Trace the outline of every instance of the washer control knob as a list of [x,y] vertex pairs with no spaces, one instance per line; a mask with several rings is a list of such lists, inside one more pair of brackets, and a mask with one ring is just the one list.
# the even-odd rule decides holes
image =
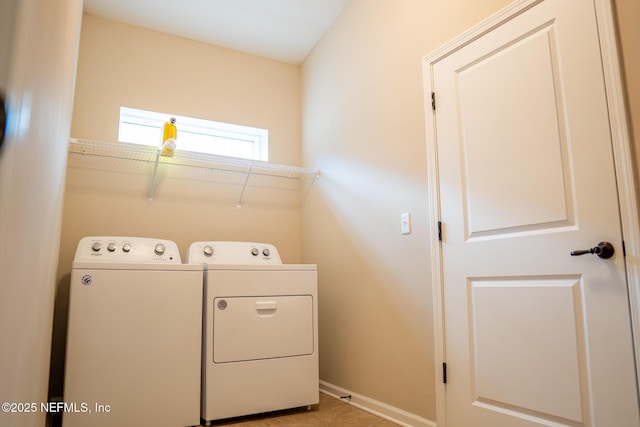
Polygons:
[[270,250],[268,248],[264,248],[262,252],[265,257],[268,257],[270,254]]
[[114,252],[116,249],[116,245],[113,243],[109,243],[107,247],[108,251],[110,252]]
[[154,252],[158,255],[163,255],[166,249],[164,245],[159,243],[155,245]]
[[209,245],[208,245],[204,247],[203,251],[205,256],[209,257],[213,255],[214,251],[213,247]]
[[100,251],[102,246],[101,243],[97,242],[96,242],[92,244],[92,249],[94,252],[98,252]]
[[127,252],[126,253],[130,252],[131,248],[131,245],[129,243],[125,243],[122,248],[123,252]]
[[258,256],[260,252],[258,249],[259,248],[254,248],[251,250],[251,254],[254,256]]

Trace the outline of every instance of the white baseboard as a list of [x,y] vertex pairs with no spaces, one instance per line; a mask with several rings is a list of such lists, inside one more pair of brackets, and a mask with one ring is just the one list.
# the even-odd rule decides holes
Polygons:
[[[320,391],[326,394],[358,408],[395,423],[401,426],[410,427],[437,427],[435,422],[424,418],[387,404],[350,391],[321,380],[320,383]],[[342,398],[350,395],[349,399]]]

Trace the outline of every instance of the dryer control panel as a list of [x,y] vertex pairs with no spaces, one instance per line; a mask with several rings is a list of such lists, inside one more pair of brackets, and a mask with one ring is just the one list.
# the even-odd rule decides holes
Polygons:
[[74,261],[108,262],[113,263],[124,262],[181,264],[181,259],[177,245],[173,241],[151,238],[106,236],[89,236],[81,239],[78,245],[75,256]]
[[187,263],[192,264],[240,265],[281,265],[282,263],[278,251],[274,245],[262,243],[223,241],[208,241],[206,242],[196,242],[191,244],[187,256]]

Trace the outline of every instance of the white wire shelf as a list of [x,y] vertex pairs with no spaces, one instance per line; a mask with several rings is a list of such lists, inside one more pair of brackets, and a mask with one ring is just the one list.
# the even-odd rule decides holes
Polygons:
[[165,164],[209,171],[218,171],[224,173],[238,174],[242,176],[243,183],[237,206],[242,206],[247,185],[251,176],[260,176],[293,181],[301,181],[305,179],[315,179],[321,175],[318,170],[294,166],[284,165],[260,161],[185,151],[177,149],[172,157],[160,156],[160,150],[156,147],[136,144],[113,142],[103,142],[71,138],[69,141],[68,150],[70,156],[95,156],[110,159],[117,159],[148,163],[154,165],[148,195],[148,202],[153,204],[156,181],[156,172],[159,164]]

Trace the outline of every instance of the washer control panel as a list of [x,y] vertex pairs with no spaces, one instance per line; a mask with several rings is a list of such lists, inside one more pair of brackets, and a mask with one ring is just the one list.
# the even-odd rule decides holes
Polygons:
[[181,260],[178,248],[174,242],[166,240],[150,238],[130,237],[96,236],[89,236],[81,239],[78,245],[75,256],[74,261],[111,262],[163,263],[180,264]]
[[208,241],[206,242],[195,242],[190,245],[187,255],[187,263],[192,264],[245,265],[281,265],[282,263],[278,251],[274,245],[262,243],[222,241]]

